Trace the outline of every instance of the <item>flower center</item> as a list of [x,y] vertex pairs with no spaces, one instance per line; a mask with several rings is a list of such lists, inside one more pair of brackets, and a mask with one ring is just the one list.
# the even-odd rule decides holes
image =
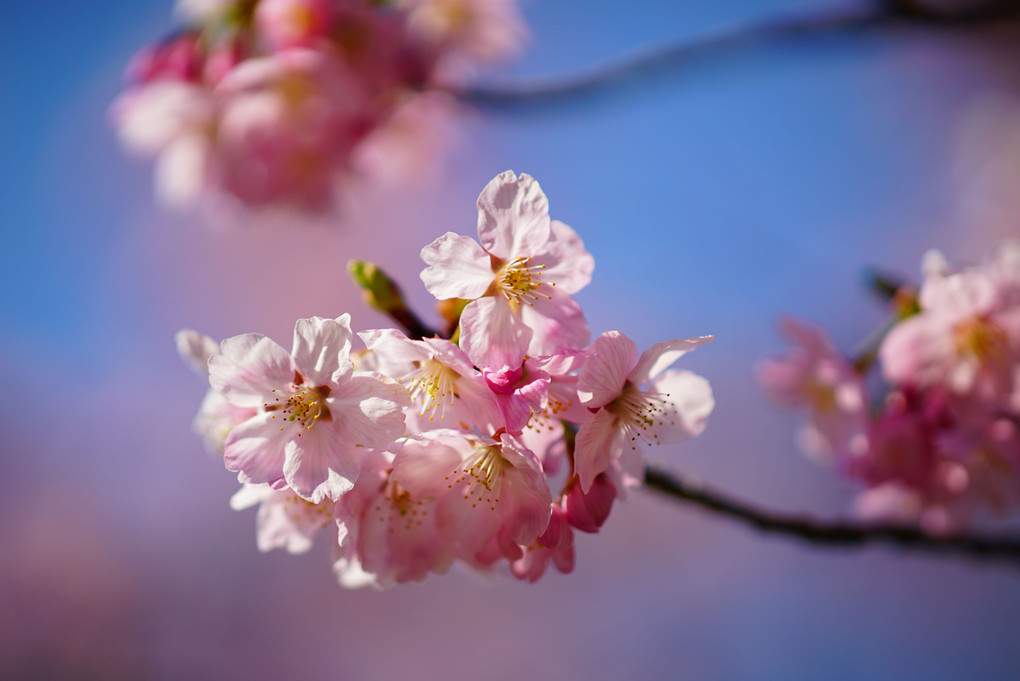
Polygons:
[[489,506],[490,510],[495,511],[500,497],[503,470],[509,463],[503,458],[499,446],[480,445],[474,454],[461,463],[446,479],[451,490],[455,485],[462,485],[463,500],[471,502],[471,507],[475,509],[480,502]]
[[[519,304],[523,303],[533,306],[535,301],[543,298],[551,300],[551,296],[536,291],[545,283],[540,280],[541,270],[545,269],[546,265],[529,265],[530,258],[524,257],[515,259],[504,266],[497,277],[497,286],[508,301]],[[550,283],[549,286],[555,286],[555,283]]]
[[[620,396],[607,407],[617,417],[626,436],[634,443],[640,440],[650,444],[659,444],[659,437],[655,427],[663,425],[676,425],[677,406],[667,398],[671,396],[667,393],[654,393],[640,392],[634,385],[628,385]],[[632,449],[636,449],[636,444],[632,444]]]
[[330,504],[325,501],[317,504],[302,498],[295,493],[291,492],[286,497],[284,508],[285,513],[296,525],[308,524],[323,527],[332,519],[333,509]]
[[435,360],[435,358],[421,363],[418,369],[408,376],[409,380],[408,391],[413,401],[421,401],[421,410],[418,415],[423,416],[427,413],[430,421],[434,419],[435,411],[439,410],[441,419],[445,418],[447,408],[453,406],[456,395],[455,380],[461,377],[459,373]]
[[969,355],[980,361],[1005,359],[1008,355],[1008,339],[1006,333],[996,324],[988,319],[980,318],[973,318],[956,326],[954,330],[954,339],[957,352],[962,355]]
[[[276,398],[277,404],[264,403],[264,410],[269,411],[280,411],[285,420],[298,423],[309,431],[317,421],[332,421],[332,416],[326,401],[331,389],[327,386],[310,387],[296,382],[290,386],[292,393],[286,401],[281,403],[280,398]],[[271,418],[277,418],[274,413]]]
[[414,527],[423,525],[423,519],[428,513],[424,502],[413,498],[408,491],[395,482],[391,480],[386,485],[375,507],[375,512],[386,515],[379,515],[379,522],[386,522],[388,526],[388,533],[392,534],[402,521],[404,531],[411,531]]

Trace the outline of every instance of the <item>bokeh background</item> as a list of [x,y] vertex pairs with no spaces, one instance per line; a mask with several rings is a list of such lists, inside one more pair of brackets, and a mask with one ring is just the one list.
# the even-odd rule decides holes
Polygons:
[[[937,246],[959,260],[976,260],[1020,225],[1020,29],[1015,25],[967,29],[886,29],[744,49],[577,102],[477,112],[457,124],[459,141],[443,177],[414,188],[368,192],[335,225],[211,227],[194,215],[169,214],[152,200],[150,167],[119,150],[106,114],[129,56],[171,27],[171,0],[108,0],[102,3],[0,3],[0,387],[0,679],[522,679],[1020,679],[1020,574],[1005,567],[902,555],[892,549],[822,550],[762,536],[674,502],[640,494],[617,508],[600,536],[579,535],[574,575],[549,574],[537,585],[485,580],[461,572],[385,592],[342,590],[332,582],[326,546],[303,557],[257,553],[253,511],[236,513],[226,505],[237,484],[189,430],[204,389],[173,352],[173,331],[189,326],[218,337],[259,330],[286,341],[296,317],[351,312],[360,329],[385,323],[361,306],[343,268],[351,256],[378,261],[397,276],[422,310],[432,304],[417,283],[419,249],[445,230],[473,233],[477,191],[507,167],[535,175],[550,197],[552,214],[581,233],[597,262],[595,281],[578,296],[595,332],[622,329],[643,347],[666,338],[713,333],[718,341],[683,361],[713,381],[718,406],[704,437],[654,455],[670,465],[768,507],[832,517],[847,513],[854,490],[831,471],[805,460],[791,443],[798,418],[767,404],[753,380],[753,362],[782,347],[773,322],[784,311],[818,321],[849,351],[883,316],[860,284],[866,264],[916,277],[923,251]],[[524,6],[534,36],[524,57],[483,81],[564,73],[637,48],[825,5],[817,0],[586,3],[575,0],[533,0]]]

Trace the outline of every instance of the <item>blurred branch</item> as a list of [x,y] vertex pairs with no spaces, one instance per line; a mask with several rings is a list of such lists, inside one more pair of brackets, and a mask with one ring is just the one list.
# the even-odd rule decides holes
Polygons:
[[883,543],[895,545],[904,550],[944,555],[954,555],[1013,563],[1020,566],[1020,539],[966,535],[934,536],[912,527],[888,524],[873,524],[865,525],[842,521],[823,522],[806,517],[776,513],[759,509],[708,488],[699,480],[675,475],[649,466],[645,472],[645,486],[661,494],[688,503],[748,525],[760,531],[788,537],[819,546],[858,547],[870,544]]
[[882,0],[852,9],[828,10],[805,15],[725,28],[674,44],[636,52],[572,74],[497,85],[469,88],[457,94],[467,103],[486,106],[524,105],[558,101],[599,92],[631,81],[688,66],[741,49],[766,46],[803,38],[815,39],[863,31],[871,28],[919,25],[950,28],[978,25],[1016,17],[1020,12],[1020,0],[962,1],[958,7],[942,8],[930,5],[922,0]]

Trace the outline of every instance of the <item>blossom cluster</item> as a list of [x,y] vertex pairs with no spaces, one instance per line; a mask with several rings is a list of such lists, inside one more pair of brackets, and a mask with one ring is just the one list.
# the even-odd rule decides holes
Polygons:
[[[1020,241],[1004,245],[982,265],[953,269],[941,254],[932,251],[924,260],[924,281],[916,294],[903,288],[897,297],[898,315],[876,349],[881,379],[868,383],[869,355],[853,362],[840,353],[822,330],[799,321],[787,320],[784,328],[797,346],[787,354],[761,363],[758,376],[766,389],[780,404],[809,410],[810,420],[800,433],[801,444],[809,453],[832,458],[848,476],[866,486],[857,501],[857,511],[866,518],[919,522],[931,532],[960,530],[977,512],[1001,513],[1020,504]],[[868,387],[881,383],[878,394]]]
[[247,334],[216,342],[191,330],[177,335],[178,350],[208,377],[210,387],[194,425],[243,485],[231,502],[238,509],[258,504],[258,547],[304,553],[320,531],[335,541],[335,571],[341,584],[387,586],[445,572],[455,561],[484,572],[509,572],[521,580],[536,581],[551,565],[565,574],[574,568],[574,531],[598,532],[615,501],[643,479],[642,453],[646,445],[674,443],[700,434],[715,403],[707,380],[691,372],[669,368],[680,357],[713,338],[671,339],[643,351],[617,330],[604,333],[590,343],[590,330],[573,295],[590,282],[595,262],[576,233],[564,223],[550,219],[547,200],[535,179],[508,171],[491,181],[478,198],[478,241],[450,232],[424,247],[421,279],[436,299],[455,300],[462,309],[453,340],[439,336],[415,338],[391,327],[352,333],[349,316],[298,320],[290,352],[263,335]]
[[321,214],[335,207],[353,179],[398,180],[416,176],[428,162],[456,107],[450,93],[471,69],[515,53],[527,35],[516,0],[178,0],[178,11],[187,24],[182,30],[138,54],[128,69],[129,87],[111,110],[121,138],[128,149],[157,159],[155,178],[157,195],[173,205],[217,202],[257,208],[273,206]]

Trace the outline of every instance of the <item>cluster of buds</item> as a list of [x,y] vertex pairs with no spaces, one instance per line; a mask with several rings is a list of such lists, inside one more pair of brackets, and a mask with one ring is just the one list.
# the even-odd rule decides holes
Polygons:
[[[769,393],[783,405],[810,410],[810,422],[801,430],[801,446],[810,453],[833,459],[847,475],[867,487],[858,498],[857,511],[866,518],[920,522],[929,532],[959,531],[978,511],[1000,513],[1020,504],[1020,241],[1007,244],[980,266],[953,270],[939,252],[928,253],[923,266],[924,281],[918,292],[902,287],[894,296],[897,314],[875,348],[854,362],[842,355],[821,329],[788,319],[784,327],[797,347],[784,356],[761,363],[758,376]],[[877,360],[882,380],[868,383],[868,372]],[[882,385],[881,394],[869,394],[869,385]]]
[[429,161],[456,105],[450,93],[471,69],[515,52],[527,35],[515,0],[179,0],[178,9],[188,24],[182,31],[143,51],[128,68],[129,90],[113,105],[113,118],[126,147],[157,160],[156,193],[170,204],[189,205],[208,198],[254,208],[274,206],[321,214],[335,208],[352,179],[401,180],[418,174]]
[[[590,281],[595,262],[576,233],[562,222],[550,220],[547,199],[533,178],[508,171],[491,181],[478,198],[478,240],[448,232],[423,249],[422,280],[452,320],[450,338],[385,328],[352,334],[349,316],[298,320],[290,353],[266,336],[246,333],[217,343],[191,330],[178,333],[178,349],[207,377],[211,386],[196,420],[196,429],[244,485],[231,501],[236,509],[258,504],[258,547],[299,553],[308,550],[316,533],[327,533],[336,546],[334,569],[341,584],[387,586],[445,572],[455,561],[485,572],[508,572],[521,580],[536,581],[550,565],[567,574],[574,566],[574,531],[598,532],[615,501],[643,480],[642,452],[646,446],[678,442],[700,434],[715,403],[705,378],[669,367],[684,354],[713,339],[706,337],[669,340],[639,353],[635,343],[617,331],[605,332],[591,344],[589,327],[573,295]],[[351,269],[372,305],[420,328],[393,282],[373,266],[355,262]],[[356,335],[366,347],[352,350]]]

